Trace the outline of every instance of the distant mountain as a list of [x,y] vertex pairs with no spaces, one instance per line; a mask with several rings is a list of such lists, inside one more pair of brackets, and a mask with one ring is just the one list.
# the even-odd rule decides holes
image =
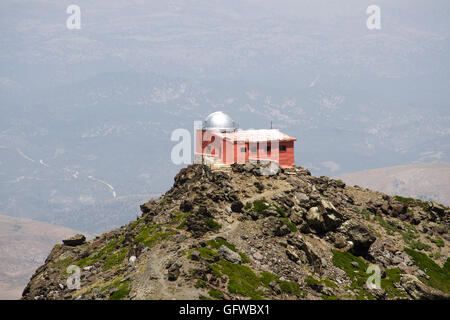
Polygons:
[[47,254],[54,245],[61,242],[61,240],[70,236],[76,233],[74,230],[28,219],[8,217],[4,215],[0,215],[0,299],[19,299],[23,289],[37,267],[43,263]]
[[427,201],[432,200],[446,205],[450,205],[450,163],[419,163],[368,170],[345,174],[338,176],[338,178],[351,185],[356,185],[389,194],[416,198]]

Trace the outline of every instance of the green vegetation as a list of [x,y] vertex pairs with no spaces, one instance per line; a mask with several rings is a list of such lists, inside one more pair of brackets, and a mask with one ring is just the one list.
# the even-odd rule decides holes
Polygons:
[[430,250],[430,246],[419,241],[414,241],[410,243],[409,244],[412,250],[413,249],[420,250],[424,250],[426,251]]
[[337,180],[333,180],[333,181],[336,186],[340,188],[344,188],[346,184],[341,180],[339,179],[335,179]]
[[432,287],[440,290],[446,293],[450,293],[450,262],[448,257],[442,268],[431,259],[425,254],[406,247],[405,252],[412,257],[414,264],[416,265],[424,272],[429,276],[429,279],[422,277],[419,278],[422,282]]
[[52,268],[63,269],[63,272],[65,272],[67,267],[72,264],[73,260],[72,258],[68,257],[69,258],[65,258],[59,259],[55,261],[51,262],[51,266]]
[[296,282],[283,280],[280,280],[278,276],[267,272],[262,272],[260,276],[256,275],[250,267],[232,263],[222,259],[216,264],[210,265],[217,274],[227,276],[229,280],[228,285],[228,290],[232,293],[234,293],[249,297],[252,299],[260,300],[265,296],[264,292],[260,289],[261,285],[271,290],[269,283],[272,281],[278,282],[281,292],[286,294],[295,295],[299,297],[303,297],[304,293]]
[[250,261],[248,257],[243,253],[238,251],[234,245],[232,244],[231,244],[224,239],[220,237],[217,238],[212,240],[210,240],[206,242],[211,248],[218,249],[223,245],[227,247],[231,250],[238,253],[241,257],[242,263],[249,263]]
[[187,216],[191,213],[189,212],[185,212],[187,213],[177,213],[173,219],[171,220],[174,222],[180,222],[176,227],[176,229],[182,229],[184,227],[186,220]]
[[394,196],[394,199],[397,201],[402,203],[406,205],[420,206],[421,207],[423,211],[427,212],[431,209],[430,208],[429,202],[411,198],[399,196]]
[[218,249],[223,245],[227,247],[231,250],[235,252],[237,252],[236,247],[232,244],[231,244],[224,239],[220,237],[215,238],[206,242],[209,246],[215,249]]
[[382,227],[386,230],[387,234],[391,235],[395,235],[397,233],[401,234],[404,242],[412,248],[419,250],[430,250],[430,246],[426,244],[416,240],[419,237],[417,229],[413,226],[407,223],[404,224],[406,231],[402,231],[402,229],[394,222],[385,220],[379,216],[374,217]]
[[170,236],[176,233],[175,231],[165,231],[165,232],[161,230],[161,224],[148,224],[143,226],[139,229],[138,234],[135,238],[135,241],[143,243],[145,246],[150,247],[154,245],[160,241],[167,239]]
[[217,266],[219,267],[221,273],[227,275],[229,279],[228,286],[228,290],[232,293],[239,294],[243,296],[247,296],[254,300],[261,300],[264,292],[257,289],[260,285],[261,281],[259,277],[247,266],[232,263],[222,259],[218,262]]
[[[253,211],[259,214],[264,214],[267,209],[271,207],[275,208],[280,217],[280,219],[283,223],[287,225],[291,232],[296,232],[297,228],[295,224],[293,223],[288,219],[286,214],[283,209],[282,209],[278,206],[274,204],[271,204],[268,202],[263,198],[264,199],[255,200],[253,203]],[[251,202],[249,208],[250,209],[251,207]]]
[[286,218],[287,216],[285,212],[281,208],[276,205],[274,205],[275,208],[278,213],[282,218]]
[[205,222],[209,228],[216,231],[220,229],[222,227],[221,224],[220,224],[211,218],[207,218],[206,220],[205,218]]
[[400,269],[396,268],[392,268],[390,269],[386,269],[386,278],[382,278],[381,281],[381,287],[385,290],[389,297],[392,297],[405,296],[405,294],[394,286],[394,282],[395,283],[399,282],[401,277],[401,273]]
[[118,290],[113,293],[109,298],[109,300],[120,300],[127,296],[131,290],[129,287],[129,286],[131,282],[129,281],[124,281],[119,287],[118,285]]
[[333,295],[327,296],[329,295],[323,294],[321,295],[324,300],[339,300],[339,298],[337,296]]
[[283,222],[283,223],[287,225],[291,232],[297,232],[297,228],[295,224],[291,222],[288,218],[283,218],[283,217],[279,219]]
[[[351,290],[358,290],[356,298],[365,300],[367,299],[371,300],[375,299],[368,289],[365,289],[365,284],[367,280],[371,275],[366,272],[369,265],[359,257],[357,257],[348,252],[344,252],[337,250],[332,250],[333,254],[333,264],[337,267],[341,268],[347,275],[351,279],[352,283],[350,287]],[[400,271],[398,268],[386,269],[386,278],[381,279],[381,286],[388,294],[391,297],[403,296],[403,293],[395,288],[394,284],[400,280]],[[352,265],[352,262],[356,262],[358,266],[356,267]]]
[[444,247],[444,243],[445,244],[443,239],[438,237],[438,238],[435,239],[430,237],[431,236],[427,236],[427,240],[428,239],[432,242],[438,247],[441,248],[439,247]]
[[399,232],[399,230],[397,226],[394,222],[385,221],[382,217],[378,216],[375,216],[376,221],[385,229],[388,235],[393,235],[397,232]]
[[263,197],[263,199],[255,200],[253,203],[253,211],[259,214],[261,214],[267,209],[271,206],[270,205]]
[[[210,264],[211,270],[221,279],[224,275],[228,277],[228,290],[232,293],[234,293],[254,299],[263,299],[265,294],[259,287],[264,286],[270,289],[269,283],[273,280],[277,282],[284,293],[303,297],[303,292],[296,282],[280,280],[278,276],[266,272],[262,272],[261,276],[256,275],[250,267],[240,264],[234,264],[221,258],[217,263]],[[246,263],[250,262],[246,255],[238,251],[235,246],[220,237],[210,240],[205,243],[210,247],[202,247],[198,249],[202,257],[211,259],[216,258],[218,254],[213,249],[218,249],[223,245],[227,247],[231,250],[238,253],[242,259],[242,263]],[[202,280],[197,280],[197,287],[205,287],[207,284]],[[216,299],[219,299],[217,291],[213,297],[210,292],[210,296]]]
[[[75,264],[81,268],[85,266],[93,265],[98,261],[105,260],[105,265],[108,260],[108,265],[106,270],[113,266],[117,264],[117,260],[121,258],[121,254],[113,254],[119,246],[124,242],[124,238],[122,237],[118,239],[117,238],[109,240],[106,246],[104,246],[100,251],[95,252],[88,256],[79,260]],[[123,257],[122,259],[119,263],[123,262]]]
[[208,294],[211,295],[209,296],[215,299],[220,300],[224,299],[224,297],[223,293],[217,290],[210,290],[209,292],[208,290]]
[[122,248],[116,253],[112,254],[107,257],[103,266],[103,268],[105,271],[110,269],[114,266],[122,263],[126,256],[129,250],[129,248]]
[[215,251],[205,247],[201,247],[197,249],[200,253],[200,256],[206,259],[213,259],[217,256],[218,256],[217,252],[215,252]]
[[329,287],[333,288],[337,288],[337,286],[334,282],[327,278],[321,279],[323,280],[318,280],[311,276],[308,276],[306,280],[305,281],[308,285],[313,286],[317,286],[323,284]]
[[204,280],[200,279],[198,279],[196,284],[195,287],[198,288],[207,288],[207,284]]
[[361,212],[364,216],[366,220],[370,221],[371,220],[370,217],[370,213],[367,209],[363,209]]

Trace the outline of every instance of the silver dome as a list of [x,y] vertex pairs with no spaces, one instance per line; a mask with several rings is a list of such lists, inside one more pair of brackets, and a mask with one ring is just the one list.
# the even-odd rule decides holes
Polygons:
[[226,131],[233,131],[237,128],[236,127],[235,123],[230,116],[221,111],[217,111],[207,116],[203,124],[203,129],[209,130]]

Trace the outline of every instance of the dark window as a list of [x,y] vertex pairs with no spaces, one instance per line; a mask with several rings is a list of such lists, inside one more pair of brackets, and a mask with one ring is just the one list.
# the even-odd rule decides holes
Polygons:
[[286,150],[286,146],[284,145],[280,145],[279,148],[280,151],[285,152]]
[[267,152],[269,152],[271,151],[271,146],[267,146],[267,150],[266,148]]
[[246,148],[244,147],[243,147],[239,150],[243,153],[247,152],[246,151]]

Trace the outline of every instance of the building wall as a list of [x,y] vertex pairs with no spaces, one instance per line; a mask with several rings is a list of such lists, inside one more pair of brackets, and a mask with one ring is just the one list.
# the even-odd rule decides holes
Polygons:
[[286,147],[286,151],[280,151],[279,154],[279,159],[280,166],[285,167],[291,167],[295,165],[294,154],[294,141],[281,141],[279,146],[285,145]]
[[[278,154],[273,148],[277,146],[272,146],[270,142],[265,143],[231,142],[226,140],[222,141],[213,135],[205,134],[205,131],[197,130],[196,135],[195,155],[203,154],[215,156],[219,162],[226,164],[239,163],[244,163],[249,161],[249,159],[260,160],[258,159],[276,160],[278,157],[280,166],[285,167],[291,167],[295,165],[294,156],[294,141],[279,141],[279,147],[285,146],[285,150],[278,150]],[[270,146],[270,150],[266,149]]]

